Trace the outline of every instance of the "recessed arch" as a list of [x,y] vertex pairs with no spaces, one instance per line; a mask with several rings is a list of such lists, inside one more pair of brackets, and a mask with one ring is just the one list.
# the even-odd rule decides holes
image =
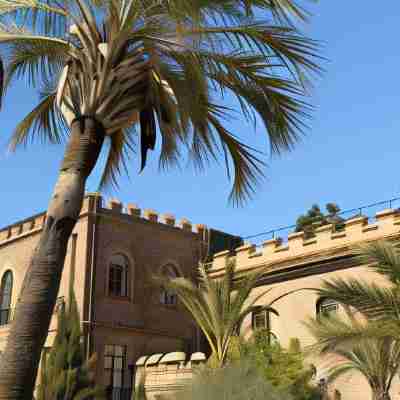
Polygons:
[[109,259],[108,265],[107,276],[107,295],[114,297],[122,297],[126,298],[130,297],[133,290],[133,283],[132,279],[133,273],[132,268],[132,264],[129,259],[123,252],[118,252],[111,255]]
[[14,283],[14,279],[12,271],[9,269],[4,272],[4,273],[1,279],[0,286],[0,325],[5,325],[9,323],[11,315],[11,311],[12,295]]

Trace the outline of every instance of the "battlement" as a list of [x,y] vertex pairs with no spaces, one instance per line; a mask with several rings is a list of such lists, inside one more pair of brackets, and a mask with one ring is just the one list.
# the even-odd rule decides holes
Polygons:
[[[161,225],[182,229],[183,231],[196,233],[202,235],[206,228],[204,224],[197,224],[193,226],[191,222],[186,218],[182,218],[177,222],[175,216],[167,213],[160,215],[156,211],[148,209],[142,210],[135,204],[128,204],[125,206],[117,199],[111,199],[107,201],[105,206],[103,197],[98,193],[88,193],[85,197],[80,215],[81,217],[90,213],[102,212],[103,211],[132,218],[137,218]],[[12,240],[31,234],[35,233],[41,230],[46,220],[46,212],[43,212],[0,229],[0,244]]]
[[175,392],[183,388],[193,377],[193,370],[198,366],[205,363],[206,359],[204,353],[197,352],[189,356],[185,353],[180,351],[165,354],[161,353],[148,356],[142,356],[137,360],[136,365],[135,385],[136,389],[142,383],[149,399],[156,398],[158,393]]
[[203,234],[206,228],[204,224],[199,224],[193,225],[187,218],[182,218],[177,222],[174,215],[169,213],[161,214],[151,209],[146,209],[142,210],[135,204],[130,203],[125,206],[117,199],[113,198],[108,201],[104,207],[103,204],[103,200],[101,196],[97,195],[99,202],[99,211],[105,210],[106,211],[110,211],[114,214],[123,215],[129,217],[142,219],[154,223],[166,226],[178,228],[184,231],[191,232],[199,234]]
[[265,241],[259,246],[250,243],[246,243],[242,246],[236,248],[233,252],[225,251],[215,254],[212,261],[209,265],[209,271],[214,272],[222,271],[228,259],[232,259],[236,261],[237,269],[250,269],[261,265],[266,266],[275,264],[288,259],[304,256],[331,250],[342,247],[350,247],[362,242],[366,242],[390,237],[400,233],[400,210],[386,209],[375,214],[375,217],[370,220],[364,216],[360,216],[352,218],[346,221],[342,229],[336,230],[334,225],[325,225],[320,227],[315,230],[315,236],[307,238],[304,232],[295,232],[288,235],[287,239],[277,238]]

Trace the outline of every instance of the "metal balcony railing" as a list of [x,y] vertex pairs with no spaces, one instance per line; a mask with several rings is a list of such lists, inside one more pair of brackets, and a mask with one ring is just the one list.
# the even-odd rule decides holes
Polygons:
[[[365,216],[369,218],[370,223],[374,223],[376,211],[377,212],[387,208],[392,208],[396,210],[400,210],[400,197],[396,197],[394,198],[365,205],[364,205],[351,209],[341,211],[335,215],[345,220],[360,216]],[[243,237],[244,240],[249,241],[256,245],[261,244],[263,241],[271,239],[281,239],[285,242],[289,234],[295,232],[296,224],[288,226],[282,227]],[[340,230],[340,226],[335,228]]]

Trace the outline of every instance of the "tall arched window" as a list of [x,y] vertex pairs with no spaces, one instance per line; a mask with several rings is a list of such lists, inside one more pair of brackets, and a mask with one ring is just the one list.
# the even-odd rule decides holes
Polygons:
[[[176,305],[177,303],[177,298],[176,294],[169,290],[165,288],[161,288],[160,300],[161,304],[168,305]],[[161,272],[162,276],[167,277],[165,278],[173,279],[179,277],[180,275],[176,267],[172,264],[167,264],[162,268]]]
[[323,297],[318,300],[316,304],[316,309],[317,317],[328,317],[333,315],[337,313],[338,307],[338,303],[334,300],[329,298]]
[[4,273],[1,281],[0,290],[0,325],[5,325],[9,323],[11,314],[11,303],[12,297],[13,281],[13,277],[12,272],[9,270]]
[[125,256],[119,254],[113,256],[110,261],[108,282],[108,293],[110,296],[121,297],[128,297],[129,289],[129,264]]

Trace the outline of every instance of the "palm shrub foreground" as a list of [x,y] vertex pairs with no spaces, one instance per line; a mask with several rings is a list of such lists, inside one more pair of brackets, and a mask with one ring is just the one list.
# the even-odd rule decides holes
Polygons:
[[367,381],[371,389],[373,400],[390,400],[390,390],[392,386],[393,380],[400,370],[400,341],[390,336],[385,336],[380,333],[378,337],[371,336],[371,331],[376,328],[369,326],[367,321],[360,322],[350,315],[345,319],[341,317],[335,317],[321,318],[317,321],[309,322],[308,325],[317,342],[314,346],[314,351],[326,356],[332,365],[327,371],[327,383],[333,382],[344,375],[350,375],[355,372],[361,374]]
[[[366,266],[386,278],[387,284],[383,285],[357,278],[336,278],[323,281],[321,288],[317,290],[319,296],[335,300],[343,306],[348,317],[355,315],[366,320],[369,324],[359,324],[353,317],[350,324],[339,320],[336,326],[336,336],[331,335],[334,325],[330,325],[324,320],[326,326],[332,330],[326,329],[326,337],[321,329],[319,335],[322,345],[332,347],[336,345],[354,342],[362,338],[377,338],[389,336],[400,341],[400,252],[397,243],[385,241],[378,241],[356,248],[355,254],[361,264]],[[311,329],[314,324],[311,319]]]
[[94,355],[88,360],[86,360],[83,344],[81,342],[81,330],[79,313],[74,295],[72,296],[67,308],[64,302],[58,312],[58,327],[56,336],[52,347],[49,353],[44,352],[40,377],[40,383],[36,392],[36,400],[96,400],[105,399],[105,392],[103,388],[95,385],[93,380],[95,372],[95,366],[96,358]]
[[273,343],[269,340],[271,334],[265,329],[260,329],[255,331],[251,339],[246,342],[242,341],[241,346],[241,352],[242,358],[252,363],[263,377],[267,381],[277,390],[282,393],[289,393],[294,400],[322,400],[322,396],[320,390],[312,381],[315,374],[315,366],[305,364],[305,357],[298,339],[292,338],[287,349],[281,346],[277,341]]
[[[205,267],[202,263],[199,268],[199,278],[197,283],[182,277],[174,278],[154,277],[155,281],[177,294],[178,299],[183,304],[204,334],[210,346],[212,352],[210,361],[216,369],[225,364],[232,341],[245,317],[261,307],[255,305],[258,300],[271,291],[271,289],[267,289],[250,299],[250,295],[260,277],[265,273],[263,269],[257,272],[243,276],[239,279],[235,279],[235,263],[227,262],[223,276],[219,278],[213,278],[207,272]],[[267,305],[265,309],[277,314],[273,308]]]
[[347,279],[338,278],[325,281],[318,291],[321,296],[331,298],[342,304],[345,314],[307,321],[307,325],[317,341],[314,350],[321,354],[329,354],[339,361],[328,371],[330,381],[352,371],[357,371],[366,378],[371,388],[374,400],[390,400],[390,390],[394,377],[399,374],[400,366],[400,260],[399,249],[395,243],[379,241],[361,247],[356,250],[359,261],[387,278],[388,285],[382,286],[355,278]]
[[101,151],[105,147],[106,159],[100,186],[116,183],[119,173],[126,170],[130,156],[135,155],[136,131],[140,131],[141,169],[145,166],[147,151],[155,147],[157,136],[160,141],[160,166],[176,166],[184,150],[197,167],[202,167],[222,153],[227,166],[233,169],[232,199],[239,201],[251,194],[254,184],[263,172],[263,165],[250,147],[242,142],[226,128],[225,122],[233,117],[230,98],[235,97],[241,114],[250,121],[262,120],[273,153],[279,153],[292,148],[305,126],[310,110],[304,85],[311,71],[319,70],[315,60],[315,42],[303,36],[293,24],[293,18],[307,16],[296,0],[58,0],[1,0],[0,5],[0,47],[7,71],[7,88],[17,79],[26,78],[40,93],[40,102],[17,126],[11,141],[11,148],[15,149],[37,138],[50,143],[67,142],[57,181],[48,206],[46,222],[29,265],[28,275],[22,288],[0,370],[0,399],[31,400],[37,369],[59,288],[68,241],[82,206],[86,180],[97,163]]

